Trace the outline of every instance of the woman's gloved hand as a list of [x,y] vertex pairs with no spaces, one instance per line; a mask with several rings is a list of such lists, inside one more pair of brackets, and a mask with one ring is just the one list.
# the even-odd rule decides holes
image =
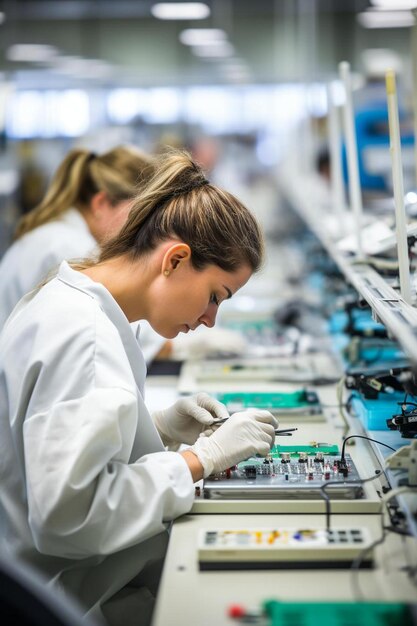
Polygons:
[[181,333],[172,340],[172,358],[176,360],[199,359],[215,356],[240,356],[244,354],[248,347],[247,342],[242,333],[224,328],[211,328],[201,325],[196,330],[191,333],[185,334]]
[[213,473],[222,471],[251,456],[258,454],[265,457],[270,451],[275,441],[275,430],[278,426],[278,422],[270,412],[254,408],[249,408],[244,411],[235,413],[222,425],[217,428],[209,437],[202,435],[190,449],[198,458],[204,469],[204,478]]
[[225,406],[214,398],[205,393],[199,393],[192,396],[180,399],[167,409],[154,412],[152,416],[155,425],[158,430],[164,445],[169,446],[179,443],[193,444],[199,436],[203,432],[207,435],[211,434],[216,427],[215,420],[221,419],[229,417],[229,413]]

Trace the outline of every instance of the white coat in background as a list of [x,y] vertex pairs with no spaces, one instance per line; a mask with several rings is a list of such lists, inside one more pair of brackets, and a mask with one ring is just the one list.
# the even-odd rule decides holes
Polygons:
[[0,547],[3,555],[17,556],[42,570],[51,582],[74,594],[91,614],[99,614],[101,605],[161,556],[166,546],[166,522],[191,509],[195,488],[188,466],[180,454],[166,451],[144,403],[143,395],[146,367],[140,348],[125,315],[105,288],[63,262],[56,277],[39,291],[34,291],[23,298],[8,320],[0,336],[0,511],[1,528]]
[[52,270],[57,269],[62,260],[69,259],[82,258],[91,254],[97,245],[96,241],[89,231],[86,221],[78,210],[70,209],[59,218],[35,228],[13,243],[4,255],[0,264],[0,329],[19,300],[26,294],[37,286]]
[[[97,243],[89,231],[87,223],[80,212],[75,209],[70,209],[59,218],[34,229],[12,244],[3,257],[0,263],[0,330],[19,300],[33,289],[65,260],[86,258],[91,255],[97,247]],[[165,343],[165,339],[156,333],[145,320],[141,328],[140,341],[146,363],[150,363]]]

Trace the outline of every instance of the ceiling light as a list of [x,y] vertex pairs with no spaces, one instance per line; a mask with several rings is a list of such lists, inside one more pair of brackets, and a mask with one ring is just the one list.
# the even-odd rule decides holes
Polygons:
[[224,30],[212,28],[190,28],[182,31],[179,36],[180,42],[189,46],[206,45],[226,41],[227,36]]
[[409,27],[413,26],[415,22],[413,14],[409,11],[380,11],[372,9],[358,14],[357,19],[361,26],[368,28],[392,28]]
[[49,61],[56,56],[58,50],[53,46],[41,44],[14,44],[8,48],[6,55],[8,60],[16,62],[42,62]]
[[234,54],[234,48],[229,42],[225,42],[221,45],[208,45],[196,46],[192,48],[192,53],[199,57],[214,58],[218,58],[229,57]]
[[206,4],[199,2],[166,2],[164,3],[157,3],[151,7],[151,12],[153,16],[159,19],[172,20],[194,20],[207,18],[210,14],[210,9]]
[[75,56],[62,56],[54,60],[54,68],[55,72],[65,75],[76,76],[80,78],[93,78],[102,79],[111,76],[113,70],[111,66],[105,62],[97,59],[88,59]]
[[403,10],[412,9],[417,7],[417,0],[370,0],[373,5],[377,8],[381,10]]
[[0,12],[0,24],[3,24],[5,22],[6,18],[6,16],[4,12]]
[[78,56],[71,56],[58,56],[54,58],[52,64],[54,68],[61,70],[66,70],[67,68],[74,67],[78,66],[83,63],[83,59]]

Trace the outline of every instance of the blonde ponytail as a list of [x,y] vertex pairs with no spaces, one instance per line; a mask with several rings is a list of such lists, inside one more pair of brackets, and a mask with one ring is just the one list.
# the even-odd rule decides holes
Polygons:
[[153,159],[140,151],[128,146],[119,146],[101,155],[97,155],[91,151],[76,149],[69,152],[57,170],[51,182],[44,199],[37,207],[21,218],[15,232],[15,239],[44,224],[60,218],[65,212],[72,208],[84,208],[88,205],[93,195],[100,191],[105,191],[110,201],[115,204],[123,200],[132,198],[140,190],[142,185],[150,178],[153,172]]
[[15,239],[19,238],[31,230],[45,223],[57,218],[72,206],[79,195],[80,189],[85,177],[88,162],[91,160],[92,154],[85,150],[72,150],[60,165],[50,185],[44,198],[40,204],[27,214],[20,219],[15,232]]

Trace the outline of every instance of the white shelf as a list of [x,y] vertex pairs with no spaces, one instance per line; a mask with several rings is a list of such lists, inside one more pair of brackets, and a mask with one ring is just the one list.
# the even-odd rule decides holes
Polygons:
[[398,292],[391,287],[381,275],[365,262],[360,263],[353,257],[339,250],[334,240],[325,229],[324,225],[326,216],[322,209],[315,204],[314,189],[310,189],[308,183],[301,185],[299,181],[291,180],[287,177],[282,179],[281,183],[284,194],[293,208],[316,236],[348,281],[368,303],[372,310],[375,319],[385,325],[389,335],[396,339],[405,353],[413,364],[417,364],[417,309],[404,301]]

